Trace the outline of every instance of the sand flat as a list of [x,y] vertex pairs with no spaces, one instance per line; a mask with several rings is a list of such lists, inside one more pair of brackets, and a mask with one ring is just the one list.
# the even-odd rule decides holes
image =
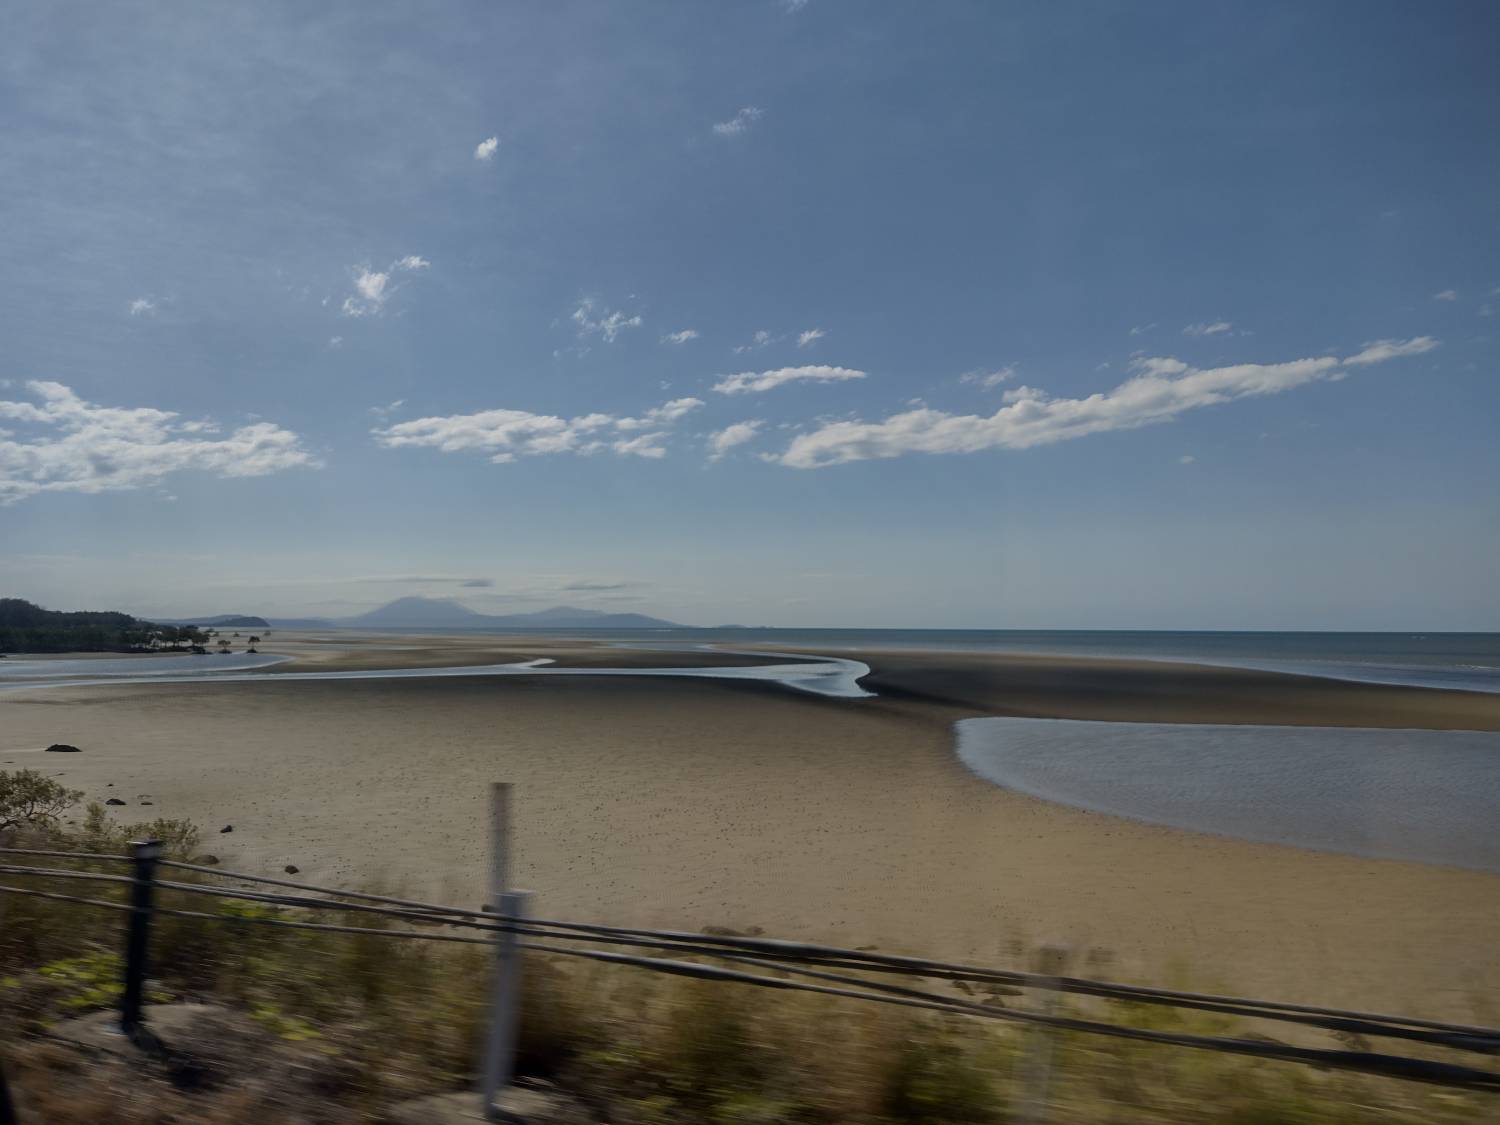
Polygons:
[[[1207,669],[1198,681],[1168,669],[1113,662],[862,653],[884,698],[830,701],[759,683],[587,677],[300,682],[82,687],[0,696],[0,766],[43,768],[94,798],[126,798],[122,819],[187,816],[206,827],[204,847],[230,866],[270,872],[294,862],[311,881],[389,888],[464,903],[481,898],[486,861],[485,792],[491,780],[516,784],[517,872],[545,916],[678,927],[761,926],[769,933],[1010,963],[1018,945],[1053,939],[1114,952],[1113,976],[1159,980],[1186,965],[1195,984],[1274,997],[1476,1019],[1476,999],[1500,987],[1500,877],[1441,867],[1332,855],[1155,827],[1021,797],[976,779],[953,756],[950,722],[975,713],[1060,713],[1077,717],[1300,722],[1314,719],[1370,725],[1454,724],[1500,730],[1500,700]],[[263,649],[315,648],[337,661],[428,659],[448,641],[350,643],[289,640]],[[498,652],[595,660],[583,643],[477,637],[458,646],[481,664]],[[73,741],[86,753],[65,758],[7,751]]]

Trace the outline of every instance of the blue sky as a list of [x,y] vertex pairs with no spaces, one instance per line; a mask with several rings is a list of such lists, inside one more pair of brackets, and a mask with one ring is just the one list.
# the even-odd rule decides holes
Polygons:
[[0,588],[62,608],[340,615],[405,594],[452,596],[489,613],[577,603],[690,621],[857,626],[1500,628],[1496,325],[1500,325],[1500,78],[1492,60],[1500,19],[1492,5],[888,3],[684,2],[640,4],[51,4],[12,8],[0,50],[0,285]]

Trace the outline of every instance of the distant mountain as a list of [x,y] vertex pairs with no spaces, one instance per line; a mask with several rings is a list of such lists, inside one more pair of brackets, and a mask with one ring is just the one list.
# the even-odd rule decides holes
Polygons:
[[639,613],[611,613],[597,610],[565,606],[559,606],[535,612],[500,615],[481,614],[453,600],[416,597],[404,597],[364,614],[331,622],[335,626],[353,628],[509,629],[566,628],[682,628],[676,623]]
[[339,619],[334,623],[344,627],[367,628],[390,627],[399,628],[456,628],[473,627],[484,623],[484,616],[450,599],[437,599],[412,596],[400,598],[369,612],[352,617]]
[[271,624],[264,618],[259,616],[226,614],[211,617],[162,619],[159,623],[166,624],[221,628],[225,627],[238,628],[269,628]]

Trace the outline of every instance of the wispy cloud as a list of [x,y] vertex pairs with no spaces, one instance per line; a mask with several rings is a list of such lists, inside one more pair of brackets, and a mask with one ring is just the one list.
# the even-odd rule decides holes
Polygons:
[[738,422],[708,435],[706,442],[709,452],[709,460],[716,462],[722,459],[729,451],[754,439],[763,423],[763,419]]
[[329,338],[327,346],[331,349],[337,349],[341,348],[344,342],[344,337],[340,335],[334,335]]
[[354,277],[354,292],[345,298],[341,307],[342,315],[359,318],[379,315],[398,286],[393,283],[394,276],[399,272],[414,272],[428,269],[432,263],[418,255],[408,255],[393,262],[386,269],[378,271],[367,265],[352,267],[351,273]]
[[478,143],[473,153],[475,160],[482,162],[491,162],[496,155],[500,142],[498,136],[492,136]]
[[600,581],[580,580],[566,583],[559,588],[567,592],[616,592],[644,587],[647,583],[631,581]]
[[617,419],[614,423],[619,430],[631,431],[669,427],[689,413],[704,405],[703,400],[692,397],[682,397],[646,411],[641,417],[626,417]]
[[596,314],[597,302],[590,298],[584,298],[570,316],[576,326],[580,339],[598,334],[607,342],[613,343],[624,329],[641,327],[643,321],[640,315],[627,315],[619,310],[602,310]]
[[1218,335],[1230,332],[1233,327],[1232,323],[1222,320],[1210,322],[1202,322],[1185,326],[1182,330],[1183,335],[1197,338]]
[[664,442],[673,423],[703,404],[700,399],[677,399],[647,411],[639,417],[619,417],[604,413],[593,413],[567,418],[518,410],[490,410],[467,414],[419,418],[371,431],[379,445],[388,448],[434,448],[446,453],[475,452],[487,455],[492,463],[505,464],[520,457],[559,454],[589,455],[608,450],[623,455],[656,459],[665,456]]
[[984,389],[991,389],[1014,378],[1017,373],[1015,365],[1007,365],[1001,368],[989,371],[982,370],[974,370],[966,372],[959,376],[959,382],[980,387]]
[[1196,457],[1190,454],[1184,454],[1178,458],[1178,462],[1183,465],[1189,465],[1195,463]]
[[1055,398],[1038,389],[1022,386],[1005,393],[1005,404],[992,415],[958,415],[925,407],[893,415],[879,422],[845,421],[827,423],[795,438],[776,461],[790,467],[808,469],[865,459],[890,458],[910,453],[969,453],[992,449],[1023,449],[1101,433],[1166,422],[1189,410],[1250,397],[1276,394],[1314,381],[1340,379],[1351,368],[1424,353],[1439,345],[1431,336],[1404,340],[1377,340],[1345,359],[1329,356],[1271,364],[1248,363],[1202,370],[1170,357],[1141,358],[1134,363],[1137,374],[1109,391],[1082,398]]
[[779,0],[780,6],[789,13],[794,13],[799,11],[806,7],[810,0]]
[[1457,301],[1458,297],[1457,291],[1453,289],[1447,289],[1434,294],[1432,300],[1452,302]]
[[723,376],[713,387],[716,392],[728,395],[766,391],[793,382],[812,382],[825,383],[866,378],[866,372],[836,366],[816,365],[783,368],[759,372],[747,372]]
[[178,413],[145,407],[123,408],[101,406],[82,399],[68,387],[55,382],[31,381],[25,385],[36,402],[0,400],[0,420],[18,423],[23,432],[0,432],[0,507],[47,492],[97,493],[137,489],[153,485],[169,475],[185,471],[209,472],[222,477],[260,476],[296,467],[318,467],[320,463],[302,444],[300,436],[266,421],[242,427],[223,437],[205,437],[217,433],[218,424],[205,420],[181,422]]
[[819,328],[812,328],[801,332],[798,336],[797,345],[800,348],[805,348],[826,336],[826,332]]
[[396,399],[384,405],[373,406],[368,408],[370,414],[383,418],[388,417],[400,409],[405,403],[405,399]]
[[1128,335],[1133,337],[1142,335],[1158,326],[1154,321],[1148,324],[1134,326],[1129,329]]
[[140,317],[154,313],[157,307],[157,303],[148,297],[139,297],[131,300],[128,307],[130,317]]
[[669,333],[661,337],[661,342],[666,344],[681,345],[698,338],[700,334],[692,328],[687,328],[678,331]]
[[755,106],[744,106],[730,119],[713,125],[712,130],[716,135],[730,137],[742,134],[755,122],[763,116],[763,111]]
[[735,354],[742,354],[749,351],[758,350],[778,341],[783,338],[774,335],[768,330],[763,329],[755,331],[749,343],[737,345],[732,349]]

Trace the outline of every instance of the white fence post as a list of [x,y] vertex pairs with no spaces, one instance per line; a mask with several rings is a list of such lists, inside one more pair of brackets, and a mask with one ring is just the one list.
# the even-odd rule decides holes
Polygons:
[[[1017,1119],[1020,1125],[1042,1125],[1047,1115],[1055,1029],[1044,1025],[1032,1025],[1028,1032],[1021,1061],[1020,1090],[1021,1104]],[[1038,951],[1034,971],[1054,983],[1063,974],[1068,958],[1068,949],[1048,944]],[[1042,991],[1040,1001],[1036,1008],[1037,1014],[1050,1016],[1056,1014],[1061,994],[1053,987]]]
[[[490,1020],[482,1067],[481,1113],[489,1120],[502,1119],[496,1101],[513,1080],[521,995],[521,962],[518,935],[513,932],[496,933],[495,947],[496,955],[491,993]],[[510,890],[510,807],[511,785],[497,782],[491,788],[491,831],[492,845],[489,896],[489,907],[498,919],[522,919],[527,916],[530,892]]]

